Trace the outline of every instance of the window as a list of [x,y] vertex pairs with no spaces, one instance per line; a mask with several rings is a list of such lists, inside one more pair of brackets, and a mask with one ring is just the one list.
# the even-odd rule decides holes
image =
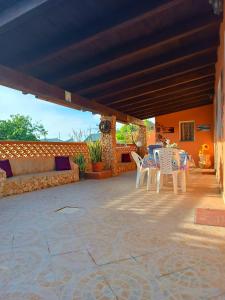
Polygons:
[[181,122],[180,123],[180,141],[194,141],[194,136],[195,122],[193,121],[183,121]]

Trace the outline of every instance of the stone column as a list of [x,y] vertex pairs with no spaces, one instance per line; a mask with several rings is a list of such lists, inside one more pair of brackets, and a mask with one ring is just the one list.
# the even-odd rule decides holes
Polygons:
[[110,133],[104,134],[106,133],[101,133],[101,137],[102,151],[102,159],[105,164],[105,168],[107,169],[111,169],[112,171],[112,175],[114,176],[118,175],[117,165],[116,146],[116,117],[114,116],[101,116],[101,121],[105,120],[109,120],[111,123],[111,129]]
[[141,147],[138,148],[139,155],[142,157],[144,157],[144,155],[145,155],[147,151],[146,146],[147,148],[147,141],[146,137],[147,133],[146,126],[139,126],[138,138],[137,140],[141,142]]

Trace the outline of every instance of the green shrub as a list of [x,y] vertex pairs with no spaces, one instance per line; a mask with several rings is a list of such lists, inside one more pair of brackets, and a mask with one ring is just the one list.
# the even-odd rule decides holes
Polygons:
[[77,155],[73,158],[73,160],[79,167],[80,171],[85,171],[86,167],[86,163],[84,155],[81,153]]
[[88,145],[91,161],[94,163],[101,162],[102,160],[102,147],[100,141],[96,141],[94,142],[89,142]]

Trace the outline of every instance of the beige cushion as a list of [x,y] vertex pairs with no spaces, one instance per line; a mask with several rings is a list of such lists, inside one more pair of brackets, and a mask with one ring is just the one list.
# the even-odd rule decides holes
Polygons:
[[13,174],[15,176],[27,174],[37,173],[41,173],[55,170],[55,161],[54,157],[48,157],[44,158],[43,157],[39,158],[24,158],[10,159],[10,162]]

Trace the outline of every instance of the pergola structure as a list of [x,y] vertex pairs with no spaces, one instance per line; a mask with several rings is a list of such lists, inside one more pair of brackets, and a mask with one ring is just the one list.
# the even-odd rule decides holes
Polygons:
[[39,98],[77,109],[87,110],[107,116],[116,116],[117,121],[128,122],[143,125],[142,120],[150,117],[213,103],[213,94],[216,56],[219,39],[220,18],[214,15],[212,7],[207,0],[144,0],[140,1],[128,0],[70,0],[66,1],[60,0],[0,0],[0,84],[20,90],[24,93],[30,93]]

